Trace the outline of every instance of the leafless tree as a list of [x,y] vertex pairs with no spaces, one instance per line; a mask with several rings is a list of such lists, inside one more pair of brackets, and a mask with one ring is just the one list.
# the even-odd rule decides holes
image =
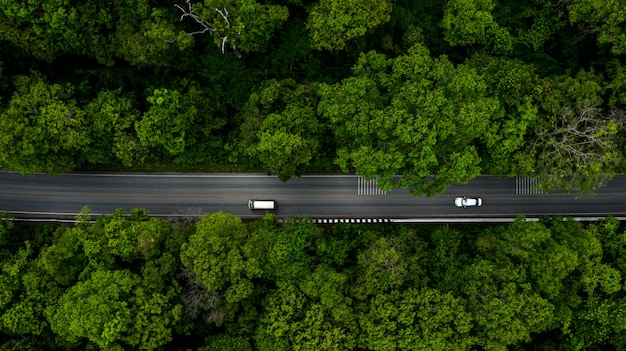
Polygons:
[[[614,137],[615,133],[610,133],[610,126],[613,125],[617,126],[613,119],[604,117],[599,109],[595,106],[584,106],[579,109],[574,109],[566,107],[563,111],[556,124],[554,129],[542,131],[539,134],[541,144],[548,147],[546,151],[550,151],[552,157],[566,158],[571,160],[580,165],[588,164],[591,160],[596,159],[608,150],[612,149],[614,145]],[[536,141],[535,146],[539,145]]]
[[613,121],[617,123],[620,131],[625,131],[626,129],[626,111],[619,109],[611,109],[608,114],[608,118]]
[[[623,125],[624,111],[614,110],[606,114],[594,104],[575,108],[567,107],[563,109],[553,128],[538,130],[537,135],[537,140],[532,144],[532,148],[538,156],[538,172],[544,172],[548,182],[561,187],[559,180],[566,179],[576,187],[586,184],[599,186],[605,183],[612,175],[612,167],[617,161],[618,155],[615,138],[618,130]],[[550,184],[544,184],[549,188]]]
[[200,284],[196,282],[195,273],[186,267],[183,267],[177,276],[183,282],[183,290],[181,294],[181,300],[190,318],[195,319],[202,314],[205,319],[208,323],[218,323],[223,320],[225,313],[223,309],[218,307],[219,299],[219,295],[217,291],[210,291]]
[[[178,4],[173,5],[182,12],[180,19],[181,22],[186,17],[192,18],[197,23],[201,25],[203,29],[186,34],[191,35],[206,34],[204,33],[209,32],[221,40],[221,51],[224,55],[226,43],[229,43],[233,52],[239,58],[243,57],[235,45],[229,40],[228,36],[222,34],[213,26],[207,21],[200,18],[194,11],[190,0],[185,0],[188,6],[187,10]],[[228,28],[231,28],[231,24],[229,20],[229,13],[226,8],[222,9],[215,8],[215,10],[224,20]],[[176,39],[168,40],[168,42],[172,42]],[[237,34],[241,34],[240,30]]]

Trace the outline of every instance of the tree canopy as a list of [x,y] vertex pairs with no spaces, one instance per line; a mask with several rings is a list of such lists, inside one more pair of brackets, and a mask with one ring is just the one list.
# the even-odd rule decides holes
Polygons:
[[382,187],[409,187],[415,195],[441,193],[453,183],[464,183],[481,174],[540,178],[543,188],[589,193],[625,169],[623,131],[626,106],[623,60],[626,44],[623,7],[619,1],[574,0],[565,2],[468,0],[405,1],[337,0],[257,0],[149,1],[145,0],[97,2],[2,0],[0,8],[0,166],[11,171],[58,173],[75,170],[216,171],[265,171],[285,181],[305,173],[352,172],[369,179],[377,176]]
[[545,218],[538,222],[519,218],[510,224],[482,224],[374,226],[370,224],[319,226],[305,219],[279,223],[273,215],[247,221],[222,213],[205,214],[200,220],[169,222],[152,217],[144,210],[123,211],[91,221],[87,207],[74,226],[31,226],[0,220],[3,237],[0,247],[0,332],[5,350],[39,348],[77,350],[92,349],[191,350],[455,350],[524,348],[553,349],[555,345],[569,345],[584,349],[620,349],[625,338],[623,276],[626,272],[626,230],[616,218],[585,224],[566,218]]

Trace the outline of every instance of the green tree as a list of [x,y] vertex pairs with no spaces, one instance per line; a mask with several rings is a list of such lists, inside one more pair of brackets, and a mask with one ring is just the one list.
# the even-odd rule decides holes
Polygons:
[[506,108],[508,113],[512,109],[525,105],[531,98],[534,102],[536,95],[540,94],[543,87],[542,81],[538,75],[535,65],[527,63],[519,59],[491,55],[480,52],[468,58],[464,63],[475,69],[482,76],[487,86],[487,94],[498,98],[503,108]]
[[198,89],[191,87],[187,97],[176,90],[161,89],[157,89],[146,99],[150,104],[149,108],[135,124],[136,131],[142,146],[150,148],[161,149],[171,155],[178,155],[184,151],[187,143],[186,133],[187,129],[194,125],[196,117],[198,112],[192,101],[198,98],[201,93]]
[[607,90],[610,91],[609,108],[622,110],[626,109],[626,71],[622,65],[619,61],[612,61],[607,68],[607,74],[611,79],[607,86]]
[[37,256],[40,250],[48,245],[53,239],[53,226],[26,226],[19,224],[10,226],[11,236],[4,245],[0,244],[0,332],[3,341],[0,349],[13,350],[25,349],[58,348],[65,348],[70,346],[56,340],[45,317],[44,311],[47,305],[54,304],[63,293],[63,289],[40,268]]
[[134,348],[142,350],[152,350],[159,349],[174,339],[174,335],[186,333],[188,328],[183,321],[183,306],[180,302],[181,287],[174,278],[176,272],[179,267],[179,262],[169,253],[165,253],[157,258],[153,258],[144,264],[141,274],[142,279],[139,285],[134,288],[133,293],[129,300],[131,312],[133,316],[130,329],[123,338],[124,342]]
[[624,332],[626,328],[624,321],[626,317],[626,305],[623,301],[623,297],[619,298],[602,298],[594,296],[587,299],[581,309],[577,311],[573,325],[573,334],[572,338],[575,338],[588,347],[601,347],[610,344],[618,349],[624,346]]
[[463,237],[459,231],[446,226],[441,228],[434,229],[430,234],[430,238],[429,243],[431,246],[424,250],[428,253],[425,258],[426,264],[425,263],[428,279],[428,286],[435,288],[441,291],[452,291],[456,285],[458,273],[462,268],[469,261],[468,256],[462,249]]
[[40,290],[41,286],[35,278],[31,262],[33,258],[34,245],[29,241],[25,241],[18,250],[14,251],[11,256],[6,257],[9,252],[2,250],[3,259],[0,266],[0,284],[2,288],[2,294],[0,298],[0,331],[9,335],[38,335],[43,334],[47,324],[41,319],[44,305],[42,301],[45,290]]
[[260,235],[266,249],[266,259],[263,268],[263,276],[272,281],[296,284],[306,277],[310,275],[313,267],[314,257],[310,253],[314,239],[322,235],[321,230],[313,224],[305,220],[290,223],[287,228],[281,227],[274,227],[263,230],[260,228],[256,235]]
[[52,244],[41,249],[37,263],[53,280],[62,286],[71,286],[78,280],[79,276],[87,264],[87,258],[84,253],[82,245],[84,238],[86,234],[83,228],[75,227],[73,228],[59,228],[56,233],[56,239]]
[[128,307],[128,302],[132,289],[139,281],[139,277],[126,270],[107,271],[99,270],[93,273],[90,278],[71,287],[59,300],[57,305],[49,306],[45,311],[52,330],[59,335],[73,342],[77,342],[82,338],[86,338],[95,343],[102,348],[108,348],[118,343],[124,333],[128,331],[131,326],[132,316],[131,311]]
[[529,341],[532,333],[547,331],[552,322],[554,313],[554,307],[549,301],[537,294],[525,280],[524,271],[511,264],[495,264],[478,258],[470,265],[463,269],[459,276],[460,285],[457,290],[461,296],[467,301],[466,309],[473,317],[474,325],[473,334],[476,338],[476,343],[486,349],[503,349],[507,346]]
[[334,268],[340,271],[349,266],[351,267],[355,261],[354,253],[361,244],[363,237],[360,230],[353,225],[334,225],[330,231],[326,231],[321,235],[316,237],[313,243],[315,247],[314,256],[318,262]]
[[355,288],[363,290],[358,292],[369,296],[401,288],[408,273],[408,260],[404,255],[400,247],[401,243],[399,239],[395,237],[386,238],[382,236],[368,248],[360,252],[358,256],[358,263],[361,269],[361,276],[360,278],[362,286]]
[[259,160],[266,171],[274,173],[283,181],[300,176],[306,168],[320,151],[320,140],[322,132],[322,127],[318,121],[315,110],[317,99],[314,93],[315,86],[300,85],[290,78],[282,81],[270,80],[265,82],[260,90],[253,93],[242,113],[245,119],[242,128],[243,144],[247,154]]
[[122,93],[121,89],[116,90],[103,90],[98,92],[97,96],[84,107],[85,114],[91,128],[91,134],[90,138],[93,142],[85,156],[88,162],[92,164],[103,164],[117,161],[128,167],[144,161],[147,156],[147,148],[142,145],[134,129],[134,124],[140,119],[140,114],[135,107],[135,103],[133,97]]
[[597,34],[597,43],[611,46],[611,52],[615,55],[620,55],[626,53],[626,10],[621,2],[616,0],[601,1],[595,0],[575,0],[567,3],[567,7],[570,23],[578,25],[584,36],[592,34]]
[[0,212],[0,247],[1,247],[7,243],[12,229],[13,229],[14,225],[13,221],[11,220],[11,216],[7,213],[6,212],[2,212],[1,214]]
[[318,114],[329,118],[334,130],[338,146],[336,163],[345,171],[353,171],[370,179],[378,176],[378,184],[383,188],[400,187],[409,188],[414,195],[440,193],[453,183],[465,183],[481,173],[477,144],[486,132],[493,114],[498,110],[498,101],[486,96],[486,87],[482,78],[473,69],[462,65],[454,66],[446,57],[432,58],[425,46],[417,45],[410,49],[408,54],[391,60],[373,51],[361,56],[354,68],[354,76],[334,85],[324,85],[320,87],[321,100],[318,106]]
[[[180,64],[176,61],[181,61],[194,43],[193,37],[188,35],[184,30],[177,28],[174,24],[177,18],[174,12],[168,8],[154,6],[158,3],[142,0],[120,0],[110,3],[110,8],[103,10],[108,12],[108,19],[114,23],[105,23],[106,26],[114,26],[115,32],[104,40],[108,40],[110,49],[115,55],[124,59],[132,65],[142,68],[151,66],[164,67]],[[104,51],[96,54],[100,62],[110,62],[100,57],[105,55]],[[112,60],[108,56],[107,60]]]
[[[185,331],[187,327],[183,321],[183,306],[180,302],[181,287],[174,278],[181,263],[176,258],[177,250],[169,250],[166,244],[169,237],[176,235],[165,220],[147,217],[147,211],[133,209],[129,219],[120,209],[113,215],[99,217],[94,224],[82,221],[75,227],[59,231],[57,240],[42,250],[36,264],[47,274],[40,281],[56,281],[64,287],[59,299],[47,305],[46,316],[53,330],[69,343],[76,343],[87,339],[103,348],[129,348],[147,350],[158,349],[172,340],[175,333]],[[87,216],[87,208],[82,216]]]
[[506,28],[499,26],[494,19],[492,13],[496,5],[494,1],[490,0],[449,0],[446,5],[442,25],[444,29],[444,38],[453,46],[467,46],[475,44],[479,44],[489,47],[493,52],[507,54],[512,51],[514,39]]
[[349,350],[354,349],[356,341],[355,334],[356,330],[355,316],[351,305],[352,301],[346,294],[347,276],[324,266],[319,266],[299,287],[289,284],[279,284],[278,288],[267,295],[263,302],[263,312],[260,318],[260,323],[255,334],[255,343],[260,350]]
[[[130,134],[140,145],[153,160],[168,159],[176,163],[183,163],[192,164],[198,162],[207,163],[211,158],[210,154],[222,152],[223,144],[221,133],[221,129],[227,125],[229,119],[220,111],[223,107],[221,102],[207,100],[220,100],[215,96],[217,88],[200,88],[200,83],[194,80],[182,79],[168,88],[149,89],[153,92],[145,98],[149,104],[146,110],[139,119],[134,122],[134,133]],[[136,146],[130,143],[130,147]]]
[[[214,294],[214,304],[209,304],[220,317],[215,319],[218,323],[231,318],[230,314],[236,310],[236,304],[248,298],[253,292],[254,286],[253,279],[261,276],[262,259],[257,250],[260,245],[254,237],[248,232],[241,219],[232,215],[220,212],[206,215],[197,225],[195,233],[190,236],[188,242],[183,245],[181,252],[181,262],[188,270],[189,280],[201,286],[197,290],[198,296],[193,299],[204,299],[203,294]],[[197,307],[203,307],[199,303]]]
[[226,48],[232,49],[237,56],[241,58],[241,53],[264,52],[267,48],[267,43],[288,18],[289,13],[286,7],[281,5],[260,4],[254,0],[206,0],[202,3],[196,3],[192,4],[190,0],[187,0],[187,5],[175,5],[183,13],[182,17],[191,17],[201,27],[196,31],[190,32],[191,35],[207,33],[213,36],[215,42],[224,54]]
[[33,73],[29,76],[18,76],[15,80],[15,86],[16,90],[8,104],[7,108],[0,112],[0,163],[6,169],[11,169],[26,173],[42,172],[51,173],[60,173],[70,171],[78,164],[87,145],[90,141],[84,112],[73,98],[73,87],[69,84],[64,85],[48,83],[44,77],[37,73]]
[[547,4],[542,1],[531,1],[517,3],[507,2],[505,6],[499,6],[495,13],[496,19],[502,23],[506,23],[507,27],[511,33],[517,33],[516,43],[522,44],[533,50],[533,52],[542,54],[545,47],[551,43],[562,40],[558,38],[561,34],[564,28],[569,28],[563,8],[559,6],[544,6]]
[[249,340],[243,337],[237,336],[233,336],[225,334],[221,334],[213,336],[207,337],[205,341],[205,345],[196,351],[253,351],[252,347]]
[[620,225],[621,224],[619,220],[613,217],[608,217],[598,223],[589,226],[589,231],[593,233],[596,238],[601,241],[603,251],[602,258],[602,262],[610,265],[618,270],[621,276],[626,276],[626,233]]
[[512,225],[508,226],[503,233],[499,234],[502,240],[498,249],[508,253],[509,257],[525,266],[530,280],[534,290],[548,298],[553,299],[560,295],[564,290],[563,283],[566,279],[579,265],[578,254],[564,243],[562,244],[552,239],[550,230],[540,223],[534,222],[527,222],[519,217]]
[[366,34],[371,30],[389,21],[392,9],[392,3],[387,0],[376,1],[370,0],[351,0],[347,1],[329,0],[318,0],[311,8],[307,21],[307,28],[312,41],[312,45],[314,49],[339,50],[343,50],[349,42]]
[[[106,2],[88,1],[77,3],[67,0],[44,1],[40,0],[33,0],[25,3],[11,0],[3,0],[0,5],[3,10],[0,14],[0,30],[5,38],[17,47],[21,48],[36,58],[51,61],[63,54],[76,54],[95,58],[100,63],[110,66],[114,64],[117,57],[122,57],[137,66],[156,65],[163,65],[172,61],[176,49],[187,49],[193,42],[182,30],[177,30],[172,23],[175,19],[173,14],[154,7],[148,0],[118,0]],[[174,37],[180,38],[175,45],[166,42]]]
[[148,218],[146,210],[133,209],[130,218],[126,217],[123,209],[118,209],[112,215],[99,217],[95,224],[85,229],[81,239],[84,253],[90,262],[91,266],[113,269],[121,262],[132,262],[138,264],[143,260],[149,261],[163,253],[164,243],[172,233],[172,229],[165,220],[157,218]]
[[359,320],[361,328],[359,343],[364,350],[390,351],[395,350],[468,350],[474,345],[475,341],[471,334],[472,324],[472,315],[465,311],[464,302],[449,293],[443,294],[436,290],[426,289],[419,291],[411,288],[401,292],[394,290],[386,294],[379,294],[372,298],[367,312],[360,315]]

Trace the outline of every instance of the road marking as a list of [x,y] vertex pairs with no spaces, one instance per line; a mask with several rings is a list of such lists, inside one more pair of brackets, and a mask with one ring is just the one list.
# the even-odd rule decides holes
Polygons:
[[381,190],[377,185],[377,180],[376,178],[369,180],[369,181],[362,177],[358,177],[357,184],[357,195],[386,195],[387,192],[385,190]]
[[541,184],[538,178],[532,177],[527,178],[520,176],[516,176],[515,179],[516,184],[515,187],[515,194],[544,194],[541,190]]

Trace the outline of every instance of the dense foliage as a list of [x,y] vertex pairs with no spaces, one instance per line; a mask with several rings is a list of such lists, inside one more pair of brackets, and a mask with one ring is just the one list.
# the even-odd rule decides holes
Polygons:
[[618,0],[498,0],[202,0],[117,0],[113,1],[35,0],[0,0],[0,168],[29,172],[59,173],[74,170],[259,170],[276,174],[284,181],[307,172],[353,172],[369,178],[379,176],[382,187],[408,187],[415,195],[439,193],[452,183],[465,183],[479,174],[536,176],[544,187],[589,192],[618,172],[625,172],[626,140],[623,136],[626,105],[626,7]]
[[0,350],[238,350],[506,350],[622,349],[626,343],[626,293],[622,276],[626,275],[626,231],[614,217],[586,225],[564,218],[547,218],[535,223],[519,218],[511,224],[446,226],[442,225],[339,225],[323,228],[304,220],[278,224],[272,214],[250,222],[222,212],[209,214],[196,222],[172,222],[150,217],[145,211],[135,210],[129,216],[120,212],[91,221],[85,211],[74,226],[22,226],[3,218],[0,224]]

